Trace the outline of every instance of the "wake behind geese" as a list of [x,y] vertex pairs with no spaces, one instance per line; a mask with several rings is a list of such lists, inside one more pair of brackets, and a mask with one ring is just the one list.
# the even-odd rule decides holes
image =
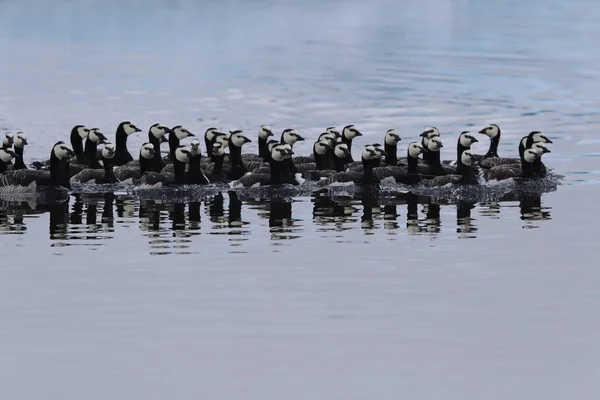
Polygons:
[[133,160],[133,158],[129,151],[127,147],[127,140],[129,136],[137,132],[141,132],[141,129],[140,129],[129,121],[122,121],[118,126],[115,135],[115,141],[116,147],[115,152],[115,156],[113,160],[114,165],[119,166],[123,165]]
[[107,184],[119,182],[118,181],[113,170],[113,165],[112,160],[114,159],[116,152],[115,146],[109,142],[105,142],[104,147],[101,152],[102,155],[103,167],[98,163],[99,168],[87,168],[74,175],[70,180],[71,182],[95,184]]
[[62,187],[68,189],[70,188],[69,176],[68,172],[69,164],[69,160],[76,155],[62,140],[55,143],[51,150],[49,171],[26,169],[14,170],[8,171],[0,175],[0,193],[11,193],[34,192],[39,188],[50,187]]

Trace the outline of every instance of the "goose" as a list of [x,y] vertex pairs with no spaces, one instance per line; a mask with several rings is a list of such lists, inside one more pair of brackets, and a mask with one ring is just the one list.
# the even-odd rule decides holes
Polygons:
[[267,142],[269,138],[274,136],[270,126],[268,125],[263,125],[259,127],[258,136],[258,155],[250,153],[241,154],[244,161],[259,161],[268,162],[270,156],[268,151]]
[[180,143],[184,138],[191,137],[195,137],[195,135],[185,128],[180,125],[178,125],[172,128],[168,138],[169,146],[169,150],[170,160],[174,160],[175,151],[180,147]]
[[129,183],[136,184],[139,179],[147,172],[156,172],[152,170],[155,155],[156,153],[154,144],[150,142],[146,142],[141,145],[139,156],[139,160],[136,162],[131,162],[121,166],[114,168],[114,173],[117,179],[122,183]]
[[532,147],[533,143],[553,143],[545,134],[539,131],[532,131],[526,136],[522,138],[519,144],[519,158],[507,157],[495,157],[485,158],[479,161],[479,165],[483,168],[490,168],[501,165],[520,164],[522,152],[526,149]]
[[116,152],[115,146],[109,142],[105,142],[101,152],[102,154],[103,167],[95,168],[88,168],[81,171],[69,179],[72,182],[94,184],[105,184],[116,183],[118,181],[113,170],[112,160],[114,159]]
[[539,157],[533,161],[533,165],[534,173],[537,178],[545,178],[547,175],[547,167],[543,164],[542,159],[543,154],[549,153],[551,152],[544,142],[536,142],[532,144],[531,148],[537,151]]
[[497,152],[499,143],[500,142],[501,132],[499,126],[495,124],[490,124],[485,127],[478,132],[486,135],[490,138],[490,144],[489,148],[487,152],[482,159],[495,158],[499,157]]
[[129,121],[123,121],[118,125],[115,136],[115,143],[116,145],[115,156],[113,160],[114,165],[119,166],[123,165],[133,160],[133,158],[129,152],[127,146],[127,140],[129,136],[142,130],[140,129]]
[[422,181],[425,187],[438,187],[450,184],[458,184],[462,185],[467,184],[474,185],[479,184],[478,180],[479,172],[478,168],[474,163],[478,157],[469,150],[465,149],[462,153],[456,170],[457,174],[449,174],[435,177],[431,179]]
[[88,163],[87,166],[92,169],[102,168],[102,166],[98,160],[97,155],[98,151],[98,144],[105,144],[107,140],[106,136],[97,128],[90,128],[87,136],[85,140],[84,151],[85,156]]
[[483,176],[486,181],[494,180],[499,181],[514,178],[534,179],[537,178],[533,166],[533,162],[540,157],[541,153],[539,149],[530,148],[528,149],[524,149],[521,158],[520,168],[516,165],[512,164],[500,165],[484,170]]
[[8,166],[16,156],[16,154],[13,150],[8,147],[1,147],[0,150],[0,175],[8,170]]
[[24,147],[29,144],[26,137],[23,132],[17,132],[14,136],[14,144],[13,142],[15,156],[15,160],[14,165],[12,169],[15,170],[24,169],[28,169],[24,162],[23,154],[24,152]]
[[5,132],[5,133],[2,140],[2,147],[5,148],[12,147],[14,143],[14,136],[13,134],[9,132]]
[[140,184],[144,186],[151,186],[155,188],[159,188],[168,185],[181,185],[186,183],[185,169],[186,165],[192,157],[192,154],[189,147],[180,145],[174,152],[175,157],[173,159],[173,173],[165,172],[158,173],[150,171],[148,171],[141,176],[140,180]]
[[400,167],[396,165],[390,165],[383,167],[374,168],[374,172],[380,180],[390,176],[394,178],[396,182],[409,185],[415,184],[420,182],[421,176],[418,171],[418,167],[419,155],[424,153],[426,151],[418,141],[410,142],[407,148],[407,167]]
[[68,189],[70,188],[69,176],[67,172],[70,159],[75,156],[75,152],[62,141],[55,143],[51,150],[50,161],[50,171],[28,169],[12,170],[0,175],[0,193],[7,193],[35,191],[39,188],[46,187],[62,187]]
[[454,167],[460,163],[462,158],[461,156],[464,150],[471,150],[472,145],[479,141],[468,131],[462,131],[459,135],[457,142],[457,151],[455,160],[446,160],[442,161],[442,165],[446,168],[450,168]]
[[357,129],[355,125],[351,124],[346,126],[342,129],[341,136],[341,142],[346,144],[350,152],[347,157],[347,163],[350,163],[354,161],[351,153],[353,140],[357,137],[362,136],[362,133]]
[[220,132],[217,128],[213,127],[209,127],[205,132],[204,137],[207,154],[208,157],[212,157],[212,147],[215,140],[216,135],[224,135],[224,133]]
[[295,165],[298,172],[302,173],[303,177],[307,177],[309,179],[319,179],[313,177],[320,174],[317,172],[324,170],[333,170],[335,167],[335,160],[330,158],[330,152],[333,148],[330,141],[326,139],[317,141],[313,145],[313,156],[314,162],[310,163],[298,164]]
[[270,173],[252,173],[242,176],[236,181],[231,183],[231,187],[247,187],[284,184],[296,184],[297,182],[284,165],[285,160],[291,159],[293,153],[292,148],[289,144],[280,143],[271,147],[271,154],[269,158],[270,169]]
[[292,128],[288,128],[288,129],[283,130],[281,136],[280,143],[285,144],[289,144],[292,148],[293,149],[294,144],[299,141],[303,141],[305,140],[296,130]]
[[[440,133],[438,128],[434,127],[429,127],[424,130],[419,136],[422,138],[421,143],[421,144],[424,149],[429,149],[429,140],[433,138],[434,137],[440,137]],[[424,154],[423,152],[423,160],[425,163],[429,163],[431,155],[430,156],[429,152],[425,152]]]
[[159,123],[155,123],[149,128],[148,135],[148,140],[154,147],[154,154],[151,166],[151,170],[155,172],[160,172],[164,166],[163,160],[160,147],[162,142],[163,143],[169,142],[168,141],[165,136],[171,133],[171,129],[166,126]]
[[[315,143],[323,141],[330,143],[330,147],[326,155],[327,155],[329,159],[333,159],[334,155],[333,154],[333,149],[337,141],[338,136],[333,132],[327,132],[327,131],[320,134]],[[306,164],[315,163],[314,150],[313,153],[307,156],[297,156],[293,157],[293,164]]]
[[245,136],[241,130],[233,130],[235,131],[230,131],[228,148],[230,152],[231,168],[228,174],[228,179],[233,180],[237,180],[247,172],[248,172],[244,165],[242,160],[241,153],[242,146],[246,144],[251,142],[251,140]]
[[214,161],[213,163],[203,166],[203,172],[207,178],[209,182],[222,182],[227,180],[227,176],[223,169],[223,165],[225,153],[225,145],[219,142],[215,142],[212,146],[212,152],[211,156],[213,157]]
[[[355,184],[374,184],[379,182],[379,178],[373,173],[374,164],[378,161],[376,159],[378,152],[374,146],[370,145],[365,145],[361,152],[361,160],[363,164],[363,172],[347,171],[337,173],[330,176],[326,179],[319,182],[320,185],[325,184],[330,184],[336,182],[352,182]],[[348,148],[350,151],[348,144],[344,143]]]
[[394,166],[398,164],[397,151],[397,145],[401,140],[399,135],[395,129],[390,129],[385,132],[384,138],[384,149],[387,154],[385,158],[385,164],[389,166]]
[[190,150],[192,157],[189,162],[188,174],[187,177],[187,183],[190,184],[204,185],[210,183],[206,175],[202,172],[201,165],[202,156],[201,155],[200,140],[195,138],[189,143]]
[[439,136],[433,136],[427,139],[427,151],[423,155],[424,157],[427,156],[427,162],[428,169],[427,173],[431,175],[438,176],[447,174],[447,172],[444,168],[441,163],[440,156],[441,149],[443,148],[443,144]]

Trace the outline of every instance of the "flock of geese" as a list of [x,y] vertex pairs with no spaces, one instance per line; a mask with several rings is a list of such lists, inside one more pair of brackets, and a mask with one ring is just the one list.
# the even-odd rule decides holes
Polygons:
[[[367,144],[360,150],[360,160],[354,160],[352,153],[353,140],[362,135],[355,125],[345,125],[341,131],[333,127],[326,128],[314,142],[312,154],[307,156],[294,156],[294,144],[305,139],[294,129],[284,129],[278,140],[268,125],[262,125],[258,131],[258,154],[242,153],[242,147],[252,141],[240,130],[222,132],[212,126],[203,133],[206,153],[202,154],[201,141],[187,129],[179,125],[172,128],[156,123],[148,129],[148,141],[141,145],[137,161],[129,152],[127,142],[129,136],[142,131],[130,121],[123,121],[117,127],[114,144],[98,129],[79,125],[73,127],[70,137],[70,147],[62,140],[52,146],[49,160],[37,161],[27,166],[24,160],[24,149],[28,142],[24,133],[4,133],[0,150],[0,194],[35,191],[42,187],[61,187],[69,189],[72,182],[83,184],[125,183],[149,188],[188,184],[193,186],[226,181],[232,187],[250,187],[284,184],[300,185],[309,180],[324,186],[336,182],[351,182],[364,185],[378,184],[384,179],[407,185],[422,185],[430,187],[467,184],[476,185],[482,180],[503,180],[512,178],[541,179],[546,177],[547,170],[541,159],[543,154],[550,152],[548,145],[553,142],[540,131],[532,131],[518,142],[518,157],[505,158],[497,155],[501,132],[499,125],[491,124],[478,131],[490,139],[489,149],[485,155],[474,154],[470,147],[479,140],[467,130],[458,135],[456,160],[441,160],[440,153],[443,147],[440,131],[434,127],[428,128],[419,135],[420,139],[407,144],[406,156],[398,156],[398,146],[401,139],[396,130],[390,129],[384,134],[383,143]],[[165,142],[169,153],[164,156],[160,148]]]

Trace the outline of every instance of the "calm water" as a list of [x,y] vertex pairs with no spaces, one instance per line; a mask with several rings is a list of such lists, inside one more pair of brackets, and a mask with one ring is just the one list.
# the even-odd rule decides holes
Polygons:
[[[140,146],[151,123],[182,124],[199,135],[209,126],[244,129],[253,139],[260,124],[272,124],[276,132],[291,126],[312,140],[327,126],[355,123],[364,134],[358,145],[381,140],[386,129],[397,128],[405,145],[429,125],[440,127],[445,145],[443,158],[453,158],[457,132],[496,123],[502,127],[501,155],[516,155],[517,139],[532,130],[542,130],[555,142],[544,162],[566,177],[557,190],[542,195],[483,202],[454,202],[406,195],[376,198],[328,197],[322,194],[264,199],[229,193],[183,202],[153,200],[130,195],[74,195],[60,204],[0,201],[0,380],[4,397],[18,399],[248,398],[265,399],[421,399],[594,398],[600,394],[600,302],[596,214],[600,202],[599,65],[600,4],[587,1],[470,1],[462,0],[386,1],[146,1],[20,2],[0,1],[0,132],[23,130],[29,135],[26,160],[45,158],[53,141],[66,138],[73,124],[95,125],[112,136],[118,122],[129,119],[145,131],[129,139],[131,150]],[[310,153],[310,139],[296,147],[299,153]],[[474,149],[481,154],[489,142],[483,138]]]

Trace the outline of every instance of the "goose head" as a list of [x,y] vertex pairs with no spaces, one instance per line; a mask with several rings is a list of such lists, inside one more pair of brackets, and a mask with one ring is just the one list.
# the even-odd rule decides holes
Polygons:
[[175,151],[175,156],[177,160],[178,161],[182,163],[188,163],[193,156],[189,146],[179,146]]
[[334,152],[335,156],[341,159],[346,159],[346,158],[350,153],[350,151],[346,143],[339,143],[335,145]]
[[156,152],[152,143],[148,142],[146,142],[141,145],[140,154],[140,158],[148,159],[152,159],[154,156]]
[[266,140],[270,137],[274,136],[274,135],[269,125],[262,125],[259,129],[258,135],[260,139],[265,140]]
[[150,133],[154,138],[159,139],[161,143],[163,142],[167,142],[166,135],[170,133],[171,133],[171,129],[164,125],[158,123],[154,123],[150,128]]
[[530,148],[534,150],[541,156],[546,153],[550,153],[551,151],[544,142],[535,142]]
[[178,140],[181,140],[187,137],[194,137],[195,135],[191,133],[188,129],[185,128],[180,125],[178,125],[172,128],[172,132],[174,133]]
[[3,147],[1,148],[0,149],[0,160],[5,163],[11,162],[16,156],[15,152],[11,149],[7,147]]
[[303,141],[305,140],[296,130],[292,128],[287,128],[289,129],[285,129],[282,133],[282,138],[284,143],[287,144],[292,145],[299,141]]
[[491,139],[497,138],[500,134],[500,129],[498,125],[494,124],[490,124],[485,127],[479,131],[480,134],[484,134],[486,135]]
[[105,142],[102,151],[102,155],[103,159],[107,159],[109,160],[114,158],[116,153],[116,150],[114,145],[110,142]]
[[386,144],[391,146],[395,146],[401,139],[399,135],[396,131],[395,129],[391,129],[387,130],[385,135],[385,139],[384,139]]
[[329,149],[333,148],[328,140],[320,140],[316,142],[315,142],[313,146],[313,151],[314,149],[315,154],[321,155],[325,155]]
[[90,131],[90,129],[83,125],[77,125],[73,128],[72,133],[76,133],[82,140],[87,138]]
[[191,140],[189,145],[191,153],[195,156],[197,156],[201,154],[200,142],[201,141],[196,138],[195,138]]
[[236,146],[241,148],[244,144],[252,142],[251,141],[251,140],[245,136],[241,130],[233,130],[235,131],[230,131],[229,139],[232,145]]
[[293,152],[290,144],[277,144],[272,147],[271,152],[271,158],[275,161],[280,162],[287,159],[291,158]]
[[371,160],[375,159],[377,155],[377,151],[374,149],[376,148],[371,145],[365,145],[362,150],[361,153],[361,158],[364,160]]
[[529,148],[531,149],[526,149],[524,152],[523,158],[526,162],[531,163],[532,163],[537,159],[540,157],[540,153],[538,153],[538,150],[536,150]]
[[59,141],[53,146],[52,151],[53,155],[59,160],[64,161],[69,161],[75,154],[73,150],[66,145],[63,141]]
[[226,147],[221,143],[214,143],[212,150],[212,155],[217,157],[222,156],[225,154],[225,149]]
[[19,132],[14,135],[14,144],[15,148],[22,148],[26,145],[28,145],[28,142],[26,136],[23,132]]
[[341,134],[344,138],[348,140],[352,140],[357,137],[362,135],[362,133],[357,129],[355,125],[351,124],[350,125],[346,125],[342,130]]
[[464,150],[461,155],[461,161],[464,165],[469,166],[473,164],[477,157],[469,150]]
[[438,135],[433,137],[429,138],[427,145],[427,150],[430,151],[435,152],[439,152],[443,146],[441,139]]
[[426,129],[418,136],[425,138],[426,139],[430,139],[434,137],[439,137],[440,135],[439,129],[435,127],[430,127]]
[[94,143],[99,144],[103,144],[107,142],[107,139],[105,135],[101,132],[100,132],[99,128],[91,128],[89,130],[87,138]]
[[416,142],[411,142],[408,147],[408,155],[413,158],[418,158],[419,155],[425,152],[425,148],[418,142],[414,141]]
[[7,131],[4,135],[2,143],[3,148],[4,147],[10,147],[13,145],[14,141],[14,136],[12,133],[8,132]]
[[471,135],[469,131],[462,131],[459,137],[459,141],[462,147],[471,147],[471,145],[479,141],[475,138],[475,137]]
[[539,131],[532,131],[529,136],[531,137],[534,143],[538,142],[552,144],[553,142],[543,133]]
[[127,136],[131,135],[137,132],[141,132],[141,129],[140,129],[132,123],[129,121],[123,121],[120,125]]

